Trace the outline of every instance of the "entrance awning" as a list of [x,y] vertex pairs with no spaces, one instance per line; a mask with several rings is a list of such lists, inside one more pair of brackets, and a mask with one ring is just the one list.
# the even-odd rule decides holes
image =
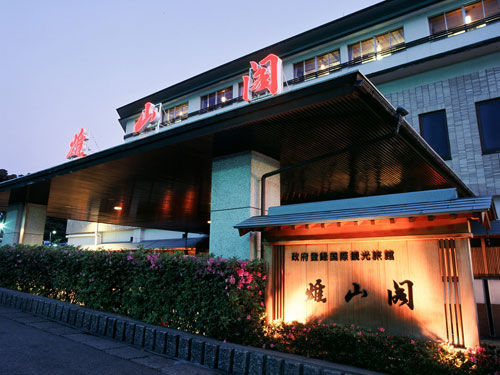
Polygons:
[[242,236],[250,231],[263,231],[286,227],[294,227],[331,224],[335,223],[380,221],[385,219],[392,220],[400,218],[431,217],[445,216],[456,219],[460,217],[474,217],[489,229],[493,214],[489,212],[492,207],[492,197],[475,197],[473,198],[460,198],[448,200],[420,202],[389,205],[378,205],[347,209],[339,209],[320,211],[298,212],[287,214],[281,214],[261,216],[255,216],[245,220],[235,226]]
[[[106,223],[205,233],[209,231],[211,175],[212,157],[252,150],[260,152],[278,160],[283,167],[362,142],[367,146],[281,174],[281,203],[285,204],[455,187],[461,197],[474,196],[471,191],[403,118],[400,122],[399,132],[396,136],[373,143],[369,141],[393,133],[397,111],[362,74],[355,72],[334,79],[326,80],[304,87],[297,87],[280,95],[246,105],[170,129],[38,172],[0,184],[0,209],[5,210],[10,202],[23,201],[47,204],[47,216]],[[120,211],[114,210],[115,206],[123,207]]]

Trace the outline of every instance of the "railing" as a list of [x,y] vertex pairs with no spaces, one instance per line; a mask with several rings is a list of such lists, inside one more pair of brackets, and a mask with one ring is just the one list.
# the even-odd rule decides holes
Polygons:
[[[441,40],[445,38],[495,22],[500,21],[500,13],[494,15],[474,22],[441,32],[424,37],[405,43],[401,43],[389,49],[379,52],[375,52],[356,59],[352,60],[311,73],[284,82],[285,87],[297,84],[324,76],[338,71],[345,68],[376,60],[378,58],[382,58],[407,49],[413,47],[430,42]],[[176,117],[172,120],[163,122],[159,125],[160,129],[166,127],[170,126],[181,121],[194,116],[200,115],[243,101],[243,97],[239,96],[213,106]],[[156,126],[145,129],[141,134],[151,132],[156,130]],[[137,134],[129,133],[123,138],[127,139]]]

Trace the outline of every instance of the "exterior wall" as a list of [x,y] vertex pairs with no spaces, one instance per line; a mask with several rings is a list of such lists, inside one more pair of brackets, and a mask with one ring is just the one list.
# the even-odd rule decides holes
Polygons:
[[[300,245],[284,245],[283,294],[278,293],[282,301],[285,321],[303,321],[316,318],[347,324],[355,324],[374,329],[384,327],[391,332],[453,342],[457,345],[476,346],[479,340],[476,307],[474,299],[472,271],[467,239],[444,240],[430,239],[402,240],[394,237],[381,240],[336,240],[332,238],[331,243],[310,241]],[[356,251],[360,253],[366,250],[371,254],[375,250],[381,251],[383,259],[378,260],[351,260],[351,252]],[[324,286],[322,300],[318,301],[307,297],[307,291],[318,282]],[[389,302],[389,290],[395,296],[395,282],[404,289],[407,304],[400,300]],[[329,255],[333,253],[348,252],[349,259],[332,261]],[[321,254],[328,253],[328,261],[311,261],[311,253]],[[348,294],[355,291],[354,283],[358,283],[360,292],[366,291],[366,297],[362,294],[354,295],[348,300]],[[385,259],[386,250],[394,251],[394,260]],[[301,260],[301,253],[308,253],[308,261]],[[408,285],[405,280],[413,283],[411,297]],[[299,260],[293,260],[292,253],[299,254]],[[413,300],[413,310],[409,307]]]
[[9,205],[6,217],[5,224],[3,243],[8,244],[20,243],[30,245],[42,245],[46,218],[46,213],[47,207],[44,205],[28,203],[16,203]]
[[[482,155],[481,143],[475,105],[476,102],[500,97],[500,53],[492,56],[497,62],[497,66],[485,68],[477,71],[450,77],[445,79],[431,80],[437,76],[433,73],[422,74],[418,77],[409,78],[407,83],[404,79],[395,84],[381,85],[380,89],[392,104],[402,106],[410,112],[406,118],[419,133],[419,114],[446,109],[446,113],[452,159],[446,162],[468,186],[478,195],[500,195],[500,153]],[[446,73],[451,74],[455,71],[460,71],[460,67],[450,67],[440,72],[446,76]],[[415,85],[419,78],[425,81],[430,80],[424,84]],[[476,66],[473,61],[467,63],[472,69]],[[398,86],[403,88],[397,91]]]
[[[226,257],[237,257],[243,259],[258,257],[260,237],[259,233],[249,233],[240,237],[234,226],[248,217],[260,214],[260,179],[263,174],[279,168],[279,162],[257,152],[248,152],[239,154],[226,156],[214,159],[212,169],[211,208],[210,245],[210,252],[216,255]],[[280,204],[280,193],[279,176],[275,176],[266,180],[266,207]]]
[[[68,220],[67,229],[68,245],[79,246],[91,249],[103,248],[108,249],[135,249],[141,241],[153,240],[174,239],[182,238],[183,232],[133,227],[74,220]],[[193,234],[189,233],[189,238],[193,238],[203,236],[202,234]]]
[[[311,57],[336,49],[340,49],[340,63],[348,62],[348,45],[370,37],[398,28],[403,27],[406,42],[410,42],[430,35],[428,18],[441,12],[451,10],[471,1],[446,1],[386,22],[351,33],[345,36],[304,51],[299,52],[290,56],[283,56],[283,71],[285,80],[293,79],[293,64]],[[500,21],[483,27],[472,30],[450,37],[428,42],[404,49],[382,59],[346,67],[337,71],[319,78],[308,80],[299,84],[284,88],[284,92],[307,86],[354,71],[360,70],[365,74],[369,74],[395,67],[461,47],[481,42],[496,37],[500,34]],[[164,109],[188,101],[190,114],[200,109],[200,97],[206,94],[233,85],[233,97],[237,97],[238,83],[242,81],[240,73],[232,78],[201,89],[164,103]],[[241,105],[249,105],[245,103],[236,103],[229,106],[184,120],[172,126],[181,126],[202,118],[212,116],[221,112],[234,109]],[[126,135],[133,132],[134,123],[140,113],[126,119]],[[127,139],[127,141],[154,134],[154,132],[149,132]],[[164,131],[173,127],[169,126],[159,130]]]

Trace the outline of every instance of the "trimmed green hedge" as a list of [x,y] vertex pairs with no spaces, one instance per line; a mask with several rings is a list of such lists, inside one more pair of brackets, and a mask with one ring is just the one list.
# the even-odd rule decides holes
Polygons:
[[264,290],[266,281],[265,264],[260,261],[242,261],[203,257],[190,257],[162,252],[128,251],[118,252],[86,251],[70,247],[58,248],[16,245],[0,247],[0,286],[84,305],[90,308],[121,314],[154,324],[159,324],[228,341],[272,349],[393,374],[499,374],[500,363],[497,348],[484,346],[467,350],[458,350],[446,344],[420,340],[409,337],[393,336],[382,328],[372,331],[353,325],[343,326],[330,322],[287,323],[265,324]]
[[257,339],[255,333],[261,331],[265,313],[264,303],[265,265],[260,261],[244,261],[188,256],[163,252],[129,251],[125,252],[87,251],[70,247],[62,248],[17,245],[0,247],[0,286],[83,305],[89,308],[121,314],[153,324],[163,324],[167,326],[220,339],[246,344],[254,343]]

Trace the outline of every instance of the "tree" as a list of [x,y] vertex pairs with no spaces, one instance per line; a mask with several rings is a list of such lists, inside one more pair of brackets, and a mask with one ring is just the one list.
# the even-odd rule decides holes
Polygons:
[[17,176],[18,175],[14,174],[9,175],[6,169],[0,169],[0,182],[3,182],[12,179],[17,178]]

